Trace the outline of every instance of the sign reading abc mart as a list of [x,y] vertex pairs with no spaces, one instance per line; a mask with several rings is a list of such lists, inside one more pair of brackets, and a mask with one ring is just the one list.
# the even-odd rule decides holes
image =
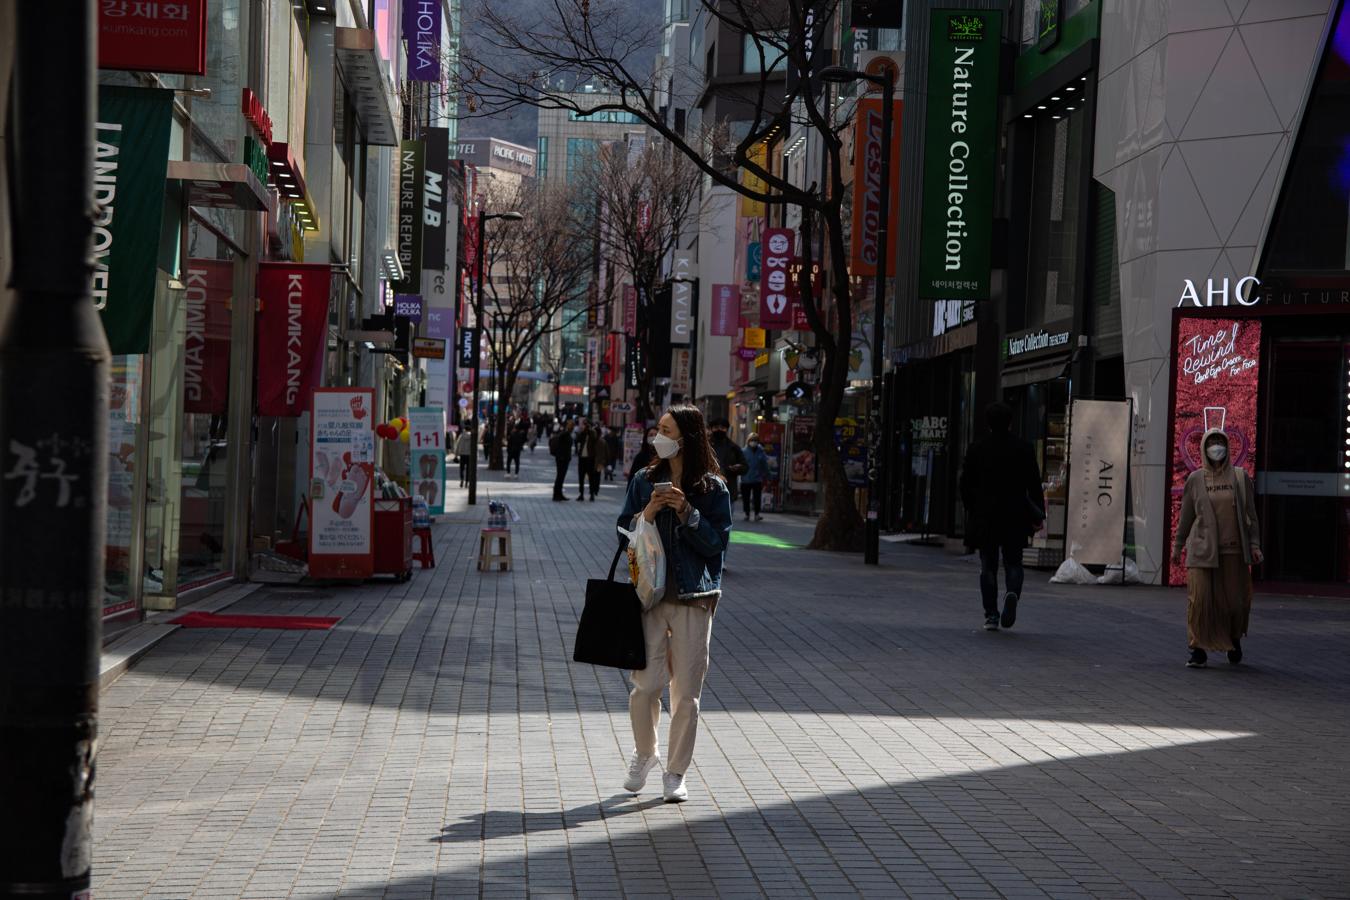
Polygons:
[[792,321],[791,307],[795,292],[790,271],[795,263],[795,234],[792,228],[774,228],[765,230],[762,236],[763,252],[761,266],[760,328],[785,330],[791,327]]

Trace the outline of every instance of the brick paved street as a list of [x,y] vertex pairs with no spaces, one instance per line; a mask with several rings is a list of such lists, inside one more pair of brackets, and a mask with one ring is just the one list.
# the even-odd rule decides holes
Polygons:
[[[620,486],[605,486],[599,503],[550,503],[542,446],[519,483],[488,479],[475,509],[460,505],[436,525],[438,566],[403,584],[379,582],[357,587],[262,587],[230,612],[342,615],[333,631],[176,630],[103,693],[98,781],[96,897],[128,897],[939,897],[1350,897],[1350,602],[1258,596],[1244,667],[1185,670],[1184,597],[1164,589],[1050,586],[1033,572],[1016,629],[983,633],[974,564],[933,549],[885,544],[882,565],[761,543],[732,545],[687,805],[662,805],[657,777],[636,800],[620,791],[630,744],[624,675],[569,662],[585,579],[608,566]],[[515,572],[479,575],[471,563],[488,490],[517,507]],[[804,544],[812,523],[772,516],[752,532]]]

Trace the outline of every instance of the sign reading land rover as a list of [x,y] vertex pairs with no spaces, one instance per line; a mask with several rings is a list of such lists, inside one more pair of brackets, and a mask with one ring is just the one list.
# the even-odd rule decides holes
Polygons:
[[931,17],[921,234],[919,296],[928,299],[985,300],[989,298],[990,256],[997,134],[997,107],[1002,14],[997,10],[933,10]]

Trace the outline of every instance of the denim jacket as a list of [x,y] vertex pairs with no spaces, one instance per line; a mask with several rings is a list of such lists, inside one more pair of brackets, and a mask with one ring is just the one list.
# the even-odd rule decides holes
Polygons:
[[[732,527],[730,495],[724,481],[715,477],[713,490],[700,494],[686,494],[692,509],[686,522],[680,523],[674,509],[661,509],[655,520],[668,560],[668,567],[672,561],[680,600],[720,597],[723,562]],[[625,503],[616,523],[626,529],[631,529],[635,519],[649,503],[655,487],[646,470],[637,473],[629,483]]]

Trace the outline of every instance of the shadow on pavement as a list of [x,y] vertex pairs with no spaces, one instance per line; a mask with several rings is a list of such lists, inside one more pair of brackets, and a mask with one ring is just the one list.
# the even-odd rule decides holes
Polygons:
[[465,818],[444,828],[441,835],[431,840],[441,843],[479,842],[498,838],[580,828],[588,824],[644,811],[663,805],[661,797],[643,800],[631,794],[617,794],[604,801],[552,812],[524,812],[517,810],[492,810]]

